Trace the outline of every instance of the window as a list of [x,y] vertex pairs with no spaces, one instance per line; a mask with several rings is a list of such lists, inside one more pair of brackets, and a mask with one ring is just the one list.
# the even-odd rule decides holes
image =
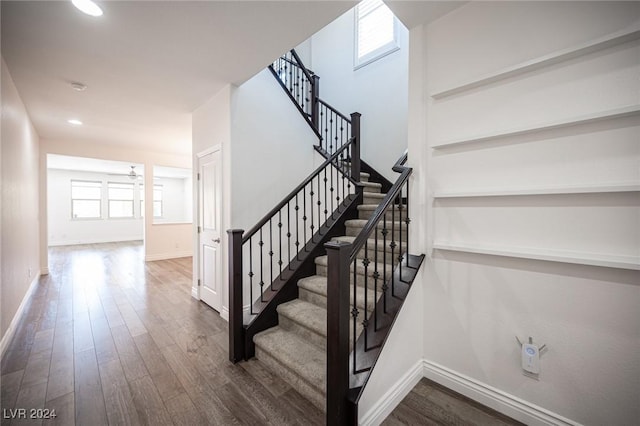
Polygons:
[[109,218],[133,218],[134,216],[133,208],[134,192],[134,183],[118,183],[108,182],[108,208]]
[[364,0],[356,6],[355,45],[355,56],[354,60],[356,69],[368,64],[399,49],[397,39],[397,25],[395,17],[389,8],[384,4],[382,0]]
[[144,184],[139,184],[139,193],[140,207],[140,211],[139,215],[141,219],[142,218],[144,217]]
[[154,185],[153,196],[153,214],[154,218],[161,218],[163,215],[163,185]]
[[89,181],[71,180],[71,215],[73,219],[101,219],[102,182],[97,181]]

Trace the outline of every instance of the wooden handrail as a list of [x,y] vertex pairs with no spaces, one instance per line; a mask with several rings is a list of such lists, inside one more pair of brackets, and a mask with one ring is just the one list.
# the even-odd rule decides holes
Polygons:
[[336,109],[332,106],[326,102],[319,98],[318,97],[318,102],[322,104],[333,112],[340,117],[346,121],[351,124],[351,119],[347,117],[341,113]]
[[304,64],[295,50],[296,49],[291,49],[291,51],[290,51],[292,55],[298,63],[299,64],[295,64],[300,67],[308,79],[313,81],[313,73],[308,70]]

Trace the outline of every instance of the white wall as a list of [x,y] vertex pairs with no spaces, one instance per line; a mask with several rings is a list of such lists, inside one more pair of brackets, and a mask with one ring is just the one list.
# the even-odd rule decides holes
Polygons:
[[321,157],[312,149],[317,142],[317,138],[289,98],[268,70],[264,70],[245,83],[232,91],[231,102],[231,182],[232,200],[231,223],[233,227],[248,230],[315,169],[314,165]]
[[[239,87],[227,87],[193,113],[194,168],[197,164],[197,154],[218,145],[222,148],[223,168],[223,229],[239,228],[247,231],[253,226],[307,176],[314,170],[320,160],[313,147],[317,140],[310,128],[268,70],[264,70]],[[224,292],[222,313],[225,317],[228,306],[227,284],[228,280],[228,260],[227,253],[228,241],[226,231],[221,238]],[[194,294],[198,292],[194,285]]]
[[[47,189],[48,197],[48,240],[49,246],[143,240],[144,221],[140,216],[139,190],[136,184],[134,188],[134,218],[108,219],[107,182],[115,182],[132,183],[129,179],[97,173],[52,169],[48,169]],[[84,180],[103,182],[102,219],[72,219],[71,210],[71,180]]]
[[2,120],[1,125],[1,182],[2,186],[1,195],[1,247],[1,320],[0,329],[4,345],[10,336],[7,332],[32,283],[40,275],[39,234],[40,217],[38,208],[39,204],[39,137],[32,124],[3,59],[1,65]]
[[[419,176],[414,189],[420,209],[414,236],[426,236],[421,245],[430,247],[433,241],[484,248],[497,246],[506,251],[536,250],[547,254],[558,251],[588,258],[598,254],[640,262],[640,204],[637,191],[564,195],[485,196],[465,198],[432,198],[436,193],[581,187],[640,183],[639,114],[621,118],[437,149],[431,147],[445,142],[537,126],[639,103],[640,46],[637,39],[438,99],[430,96],[452,86],[620,31],[640,20],[639,3],[587,2],[471,2],[427,26],[412,29],[412,54],[410,60],[410,155]],[[573,421],[589,425],[635,423],[640,414],[636,399],[640,391],[640,327],[640,274],[634,270],[440,250],[430,251],[421,282],[423,293],[425,374],[528,423]],[[516,336],[549,345],[542,358],[539,381],[522,375]]]
[[161,218],[154,218],[154,224],[167,223],[191,223],[193,218],[192,209],[193,200],[192,193],[192,187],[193,183],[191,178],[178,178],[154,177],[154,185],[162,185],[163,210]]
[[[362,158],[379,172],[393,182],[398,176],[390,169],[407,147],[408,47],[408,32],[400,23],[399,36],[399,50],[354,71],[354,35],[355,13],[353,8],[311,37],[311,62],[304,64],[313,70],[320,78],[320,97],[348,117],[351,112],[361,112],[361,136],[362,140],[361,153]],[[302,51],[308,56],[308,48]]]
[[[190,168],[190,157],[160,152],[140,151],[133,149],[107,145],[100,145],[89,143],[79,143],[75,141],[60,141],[43,139],[41,143],[40,156],[40,166],[43,171],[46,167],[46,160],[47,154],[56,154],[69,156],[93,158],[142,164],[145,170],[153,170],[154,165],[171,167]],[[144,226],[145,260],[149,261],[179,257],[191,256],[193,242],[191,228],[192,224],[155,224],[147,220]],[[46,221],[41,221],[40,226],[40,250],[41,267],[43,271],[47,266],[47,241],[48,231]],[[46,174],[42,173],[40,180],[40,217],[47,217],[47,183]],[[145,200],[152,200],[153,173],[146,173],[144,176]],[[145,217],[152,217],[152,203],[145,203]]]

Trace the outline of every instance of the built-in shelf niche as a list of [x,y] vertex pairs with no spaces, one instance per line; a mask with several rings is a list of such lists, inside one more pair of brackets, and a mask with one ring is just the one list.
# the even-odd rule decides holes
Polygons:
[[532,260],[556,262],[562,263],[584,265],[631,270],[640,270],[640,257],[589,253],[533,248],[509,247],[497,247],[474,244],[456,243],[455,244],[446,242],[436,241],[433,244],[433,250],[458,252],[526,259]]
[[454,85],[446,89],[438,90],[431,94],[432,98],[437,100],[441,99],[502,80],[556,64],[565,61],[628,42],[640,39],[640,27],[634,26],[629,28],[565,49],[561,50],[518,64]]
[[448,141],[432,145],[431,148],[436,149],[462,145],[467,144],[484,142],[500,138],[519,136],[543,131],[563,128],[591,123],[604,120],[628,117],[640,114],[640,105],[633,105],[579,116],[566,119],[558,120],[551,122],[543,123],[497,132],[466,138]]
[[566,186],[556,186],[529,188],[501,189],[500,188],[490,189],[486,189],[434,192],[433,199],[467,198],[486,197],[503,197],[526,196],[561,195],[600,193],[613,193],[636,192],[640,192],[640,182],[636,183],[615,183],[596,185]]

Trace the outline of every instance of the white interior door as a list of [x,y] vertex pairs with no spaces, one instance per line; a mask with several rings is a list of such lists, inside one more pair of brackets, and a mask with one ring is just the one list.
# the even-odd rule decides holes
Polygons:
[[199,225],[200,229],[199,236],[199,247],[200,299],[219,312],[222,306],[222,287],[221,226],[221,191],[222,187],[221,176],[221,156],[219,150],[203,156],[199,158],[199,171],[200,175],[199,184]]

